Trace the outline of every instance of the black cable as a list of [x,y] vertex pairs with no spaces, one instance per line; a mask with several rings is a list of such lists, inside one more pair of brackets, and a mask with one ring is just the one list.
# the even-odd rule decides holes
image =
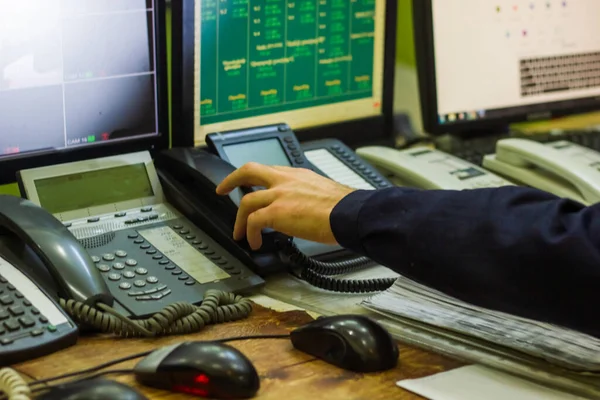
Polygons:
[[102,369],[134,359],[146,356],[153,352],[155,350],[150,350],[110,361],[87,369],[75,372],[63,374],[57,376],[35,381],[30,383],[29,386],[31,387],[50,382],[84,374],[96,372]]
[[[107,362],[81,371],[64,374],[40,380],[34,381],[28,384],[31,387],[50,382],[67,378],[86,374],[96,372],[102,369],[106,368],[131,360],[146,356],[156,350],[153,350],[143,352],[134,354]],[[222,343],[245,340],[262,339],[289,339],[289,334],[282,334],[278,335],[254,335],[231,337],[212,340],[207,340],[207,342],[218,342]],[[89,379],[87,377],[83,379]],[[49,385],[47,386],[51,387],[53,386]]]
[[369,258],[360,256],[352,259],[334,262],[326,262],[313,259],[305,254],[291,241],[286,241],[281,248],[281,256],[286,264],[293,266],[310,269],[321,275],[338,275],[351,272],[375,265],[376,263]]
[[316,260],[302,253],[292,241],[287,241],[281,248],[281,257],[284,262],[293,267],[300,267],[301,270],[299,274],[291,272],[291,274],[313,286],[330,291],[348,293],[361,293],[381,291],[385,290],[392,286],[397,278],[361,279],[363,280],[333,278],[329,276],[342,274],[362,269],[369,266],[375,265],[374,261],[366,257],[359,257],[349,260],[337,262],[324,262]]
[[[99,372],[95,374],[76,380],[67,382],[69,384],[86,380],[93,379],[103,376],[107,375],[120,374],[126,374],[134,372],[132,369],[117,369],[115,370],[111,370]],[[31,393],[37,393],[43,391],[48,391],[52,389],[62,387],[67,383],[62,383],[53,385],[48,385],[41,387],[31,389]]]
[[279,335],[253,335],[227,338],[215,340],[214,341],[222,343],[245,340],[262,339],[289,339],[291,335],[287,334],[281,334]]
[[384,291],[393,285],[397,278],[384,278],[359,280],[345,279],[337,279],[317,273],[309,268],[304,268],[300,274],[300,279],[304,280],[308,283],[316,287],[330,291],[346,293],[362,293],[380,291]]

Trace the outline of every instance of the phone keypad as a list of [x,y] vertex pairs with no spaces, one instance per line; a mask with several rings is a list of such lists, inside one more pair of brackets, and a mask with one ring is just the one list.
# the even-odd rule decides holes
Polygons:
[[[186,220],[182,218],[166,222],[160,222],[142,227],[125,229],[112,232],[108,241],[81,239],[83,243],[118,304],[125,310],[124,314],[133,317],[149,317],[175,302],[201,303],[206,290],[212,289],[236,292],[263,284],[263,280],[223,249],[211,238]],[[182,259],[181,266],[175,263]]]

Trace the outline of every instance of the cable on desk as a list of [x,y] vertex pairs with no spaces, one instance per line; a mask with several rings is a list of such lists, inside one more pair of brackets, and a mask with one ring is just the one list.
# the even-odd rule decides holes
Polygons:
[[8,400],[30,400],[31,391],[25,380],[14,370],[10,368],[0,369],[0,393],[6,393]]
[[[71,381],[67,382],[69,384],[80,382],[85,380],[94,379],[102,376],[120,374],[127,374],[135,372],[131,369],[118,369],[116,370],[111,370],[99,372],[95,374]],[[60,384],[52,385],[47,385],[42,387],[32,388],[31,393],[47,392],[48,391],[55,388],[58,388],[65,385],[65,382]]]
[[210,290],[205,293],[204,298],[200,306],[181,302],[173,303],[151,317],[143,320],[133,320],[122,315],[109,306],[99,303],[94,307],[72,300],[60,299],[60,305],[76,322],[88,325],[103,333],[111,333],[125,337],[152,337],[177,334],[187,334],[197,332],[203,329],[206,325],[227,322],[246,318],[252,311],[251,301],[241,296],[226,292],[214,290]]

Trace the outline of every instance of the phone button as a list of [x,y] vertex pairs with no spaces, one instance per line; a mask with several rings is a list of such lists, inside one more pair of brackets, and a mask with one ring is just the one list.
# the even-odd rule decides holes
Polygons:
[[138,268],[134,271],[138,274],[141,275],[146,275],[148,272],[148,270],[144,268]]
[[100,270],[102,272],[108,272],[112,269],[107,265],[105,264],[101,264],[97,266],[98,270]]
[[146,279],[146,280],[148,283],[153,284],[158,283],[158,278],[154,276],[151,276]]
[[121,279],[121,275],[117,273],[112,273],[108,275],[108,279],[112,281],[119,281]]
[[9,318],[10,315],[9,314],[6,310],[2,309],[0,309],[0,320],[3,320]]
[[298,164],[303,164],[304,162],[305,161],[301,158],[296,158],[294,161]]
[[123,250],[117,250],[115,253],[116,256],[120,258],[123,258],[127,256],[127,252]]
[[170,262],[170,260],[161,260],[160,262],[159,260],[159,265],[168,265]]
[[150,206],[149,207],[145,207],[140,210],[143,212],[150,212],[154,209]]
[[101,261],[100,257],[96,256],[92,256],[91,258],[94,263],[99,263]]
[[138,280],[134,282],[134,285],[137,287],[142,287],[146,286],[146,282],[142,280]]
[[94,223],[99,221],[101,219],[98,217],[92,217],[94,218],[90,218],[86,221],[89,223]]
[[185,283],[185,285],[190,286],[195,285],[196,282],[193,280],[187,280]]
[[131,284],[127,283],[129,282],[124,282],[119,285],[119,287],[120,289],[125,290],[129,290],[131,288]]
[[181,275],[182,273],[182,271],[178,269],[177,269],[173,271],[172,270],[172,275]]
[[130,271],[127,271],[123,273],[123,277],[128,278],[126,279],[131,279],[135,277],[136,276],[135,273],[134,273]]
[[115,260],[115,256],[113,254],[107,253],[109,254],[105,254],[101,257],[106,261],[111,261]]
[[113,266],[114,269],[117,270],[122,270],[126,267],[125,266],[123,263],[115,263]]
[[181,225],[175,225],[171,227],[173,228],[171,229],[179,230],[183,228],[183,226]]
[[9,305],[14,303],[14,301],[10,296],[6,295],[1,297],[0,298],[0,303],[3,305]]
[[127,260],[126,260],[125,264],[129,266],[135,266],[139,263],[134,259],[129,259]]
[[27,317],[22,317],[18,319],[20,324],[24,327],[27,328],[29,328],[35,326],[36,323],[31,318]]
[[136,233],[130,233],[128,236],[128,238],[133,239],[135,239],[139,237],[140,236]]
[[186,275],[181,275],[183,276],[179,276],[178,279],[178,280],[183,281],[187,280],[189,277]]

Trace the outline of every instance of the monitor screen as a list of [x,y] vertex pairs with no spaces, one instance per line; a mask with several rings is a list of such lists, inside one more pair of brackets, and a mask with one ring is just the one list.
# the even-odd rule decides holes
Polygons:
[[76,210],[153,196],[154,192],[144,163],[135,164],[97,170],[35,180],[35,185],[39,198],[40,205],[52,214]]
[[237,168],[239,168],[249,162],[256,162],[267,165],[282,166],[292,166],[279,140],[275,138],[272,139],[260,140],[244,143],[224,145],[223,149],[230,163]]
[[195,79],[195,143],[202,143],[207,133],[285,122],[293,129],[309,128],[344,121],[382,115],[384,64],[384,46],[386,30],[386,0],[363,0],[229,1],[202,0],[196,2]]
[[42,151],[67,149],[92,145],[117,139],[158,136],[156,60],[155,47],[155,2],[150,0],[28,0],[10,1],[0,0],[0,161],[16,154],[35,154]]
[[477,0],[431,0],[431,5],[435,69],[436,117],[439,126],[446,127],[494,119],[521,120],[550,117],[554,111],[575,111],[580,108],[600,107],[600,25],[597,20],[600,15],[600,2],[596,0],[531,0],[527,1],[501,0],[493,2]]

